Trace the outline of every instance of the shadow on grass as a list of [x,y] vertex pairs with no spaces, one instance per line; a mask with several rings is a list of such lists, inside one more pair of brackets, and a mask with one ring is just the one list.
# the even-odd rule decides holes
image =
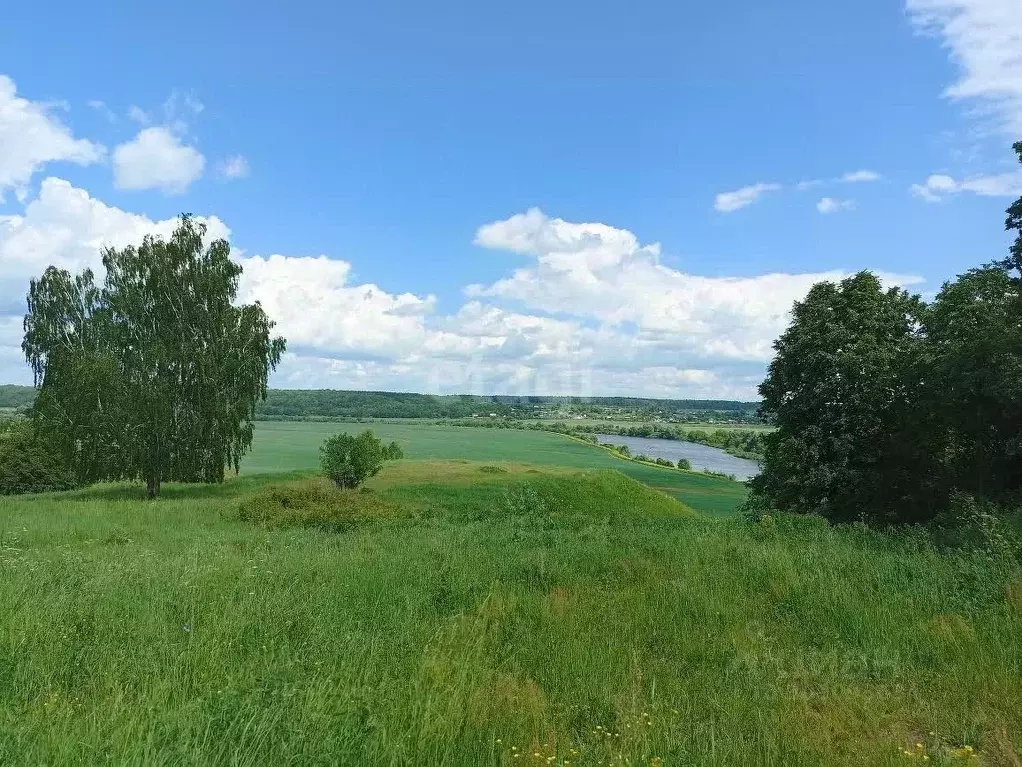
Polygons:
[[[215,498],[232,498],[256,491],[267,483],[294,480],[314,475],[312,471],[295,471],[270,474],[263,474],[240,476],[231,476],[219,484],[199,484],[169,483],[162,485],[159,500],[195,500]],[[117,482],[119,483],[101,483],[84,488],[53,495],[70,499],[117,501],[137,501],[146,499],[146,490],[144,485],[140,483]]]

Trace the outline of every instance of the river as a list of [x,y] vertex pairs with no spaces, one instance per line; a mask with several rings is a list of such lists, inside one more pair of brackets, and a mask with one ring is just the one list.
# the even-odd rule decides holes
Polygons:
[[735,457],[719,449],[701,444],[674,440],[620,436],[616,435],[598,434],[597,437],[601,443],[610,443],[616,445],[627,445],[633,457],[640,454],[653,458],[665,458],[675,463],[681,458],[688,458],[694,470],[711,471],[734,475],[737,480],[743,481],[752,477],[759,473],[760,467],[756,461]]

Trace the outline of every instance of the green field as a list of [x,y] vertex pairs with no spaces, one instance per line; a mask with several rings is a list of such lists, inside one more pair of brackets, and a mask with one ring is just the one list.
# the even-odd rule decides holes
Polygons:
[[643,483],[666,492],[697,511],[717,515],[731,513],[746,494],[742,484],[698,473],[659,468],[621,459],[609,452],[562,435],[546,432],[398,423],[258,422],[252,450],[241,465],[244,474],[259,474],[313,469],[319,466],[319,447],[327,437],[340,431],[356,432],[370,427],[385,441],[397,440],[409,459],[460,459],[482,461],[507,461],[547,466],[615,469]]
[[158,502],[142,502],[140,486],[105,486],[72,493],[0,499],[0,764],[275,765],[757,765],[906,764],[1017,764],[1022,740],[1022,579],[980,554],[941,555],[922,539],[831,528],[817,519],[783,519],[761,524],[702,516],[618,473],[489,462],[404,460],[388,464],[366,492],[333,490],[321,480],[246,475],[218,487],[169,485]]

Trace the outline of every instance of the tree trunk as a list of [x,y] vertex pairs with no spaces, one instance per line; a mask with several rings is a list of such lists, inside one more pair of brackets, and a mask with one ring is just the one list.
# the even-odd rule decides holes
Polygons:
[[154,474],[147,479],[147,498],[151,500],[158,497],[160,488],[160,479]]

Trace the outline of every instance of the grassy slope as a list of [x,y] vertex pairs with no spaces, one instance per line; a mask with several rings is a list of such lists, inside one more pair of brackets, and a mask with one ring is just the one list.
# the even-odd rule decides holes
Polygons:
[[697,473],[665,469],[623,460],[608,452],[562,435],[544,432],[396,423],[367,424],[307,422],[258,422],[252,451],[243,462],[242,471],[246,474],[268,473],[291,470],[306,470],[318,467],[320,445],[330,435],[344,430],[355,431],[371,428],[384,440],[397,440],[410,459],[468,459],[482,461],[508,461],[576,468],[605,468],[618,470],[643,483],[663,490],[698,511],[718,515],[731,513],[745,495],[744,485]]
[[[245,476],[218,488],[173,487],[154,505],[136,500],[140,489],[106,488],[59,496],[0,500],[0,763],[291,764],[430,765],[655,763],[740,765],[905,764],[898,749],[921,742],[939,765],[943,748],[969,742],[988,764],[1015,764],[1022,733],[1022,583],[1006,589],[983,559],[942,556],[916,541],[827,528],[806,520],[762,526],[696,516],[616,474],[569,475],[511,465],[507,474],[483,472],[478,464],[410,461],[387,466],[370,495],[396,513],[341,534],[309,529],[268,530],[233,519],[235,507],[267,480]],[[523,524],[503,500],[526,479],[553,513]],[[511,745],[528,755],[513,759]]]

